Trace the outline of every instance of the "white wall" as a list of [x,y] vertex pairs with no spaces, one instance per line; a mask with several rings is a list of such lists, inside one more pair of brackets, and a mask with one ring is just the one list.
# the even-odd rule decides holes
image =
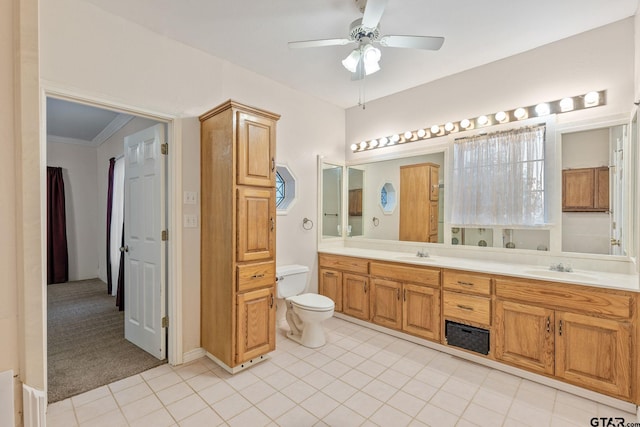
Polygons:
[[65,187],[65,193],[67,236],[67,241],[69,261],[69,281],[93,278],[97,277],[98,269],[98,253],[96,243],[98,235],[98,229],[97,168],[97,151],[96,147],[73,144],[47,142],[47,166],[62,167]]
[[438,143],[437,140],[422,143],[418,142],[360,153],[350,153],[350,144],[443,123],[494,112],[585,93],[592,90],[607,90],[607,106],[558,115],[558,123],[564,123],[630,112],[632,107],[634,82],[634,22],[632,17],[618,22],[448,77],[399,93],[367,103],[366,110],[355,107],[348,109],[346,115],[346,126],[347,158],[354,161],[379,156],[385,153],[416,149],[422,145]]
[[[180,140],[174,142],[182,145],[182,190],[199,192],[199,124],[197,116],[230,98],[234,100],[281,114],[277,129],[276,163],[287,164],[298,179],[298,200],[287,215],[277,216],[277,264],[299,263],[312,267],[310,289],[317,290],[316,228],[307,231],[302,228],[303,217],[312,218],[317,225],[317,155],[322,154],[337,159],[344,158],[344,110],[291,89],[246,70],[188,47],[109,14],[86,2],[75,0],[51,0],[40,4],[40,44],[41,75],[45,88],[58,88],[90,98],[98,98],[110,103],[136,107],[145,111],[179,117]],[[200,346],[199,289],[199,229],[184,229],[183,247],[178,249],[183,255],[183,274],[180,282],[183,292],[183,348],[185,352]],[[184,213],[198,213],[198,206],[184,206]]]

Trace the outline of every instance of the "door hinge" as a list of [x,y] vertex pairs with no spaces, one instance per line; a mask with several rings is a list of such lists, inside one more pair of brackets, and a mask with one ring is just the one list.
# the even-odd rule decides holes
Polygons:
[[164,316],[162,319],[162,328],[167,328],[169,325],[169,321],[168,316]]
[[169,148],[167,143],[163,143],[165,144],[161,144],[161,154],[166,155],[168,155]]
[[162,231],[162,235],[161,237],[162,241],[167,241],[168,239],[168,230],[164,230]]

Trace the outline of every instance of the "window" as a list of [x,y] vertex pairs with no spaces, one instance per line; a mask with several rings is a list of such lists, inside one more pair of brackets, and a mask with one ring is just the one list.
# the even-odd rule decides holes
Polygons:
[[286,165],[276,165],[276,183],[275,187],[276,199],[276,208],[277,214],[286,214],[293,204],[296,198],[296,181],[292,173]]
[[396,205],[396,192],[393,184],[387,182],[382,185],[380,192],[380,206],[384,214],[391,214],[394,212]]
[[451,223],[458,225],[493,225],[526,226],[544,225],[545,221],[544,176],[544,152],[545,126],[536,126],[460,139],[454,143],[453,163],[452,199],[453,205]]

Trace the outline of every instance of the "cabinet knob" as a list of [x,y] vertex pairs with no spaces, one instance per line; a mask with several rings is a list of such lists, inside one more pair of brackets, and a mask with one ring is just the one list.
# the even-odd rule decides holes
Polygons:
[[274,231],[275,225],[275,223],[273,217],[271,217],[270,220],[271,227],[270,228],[271,231]]

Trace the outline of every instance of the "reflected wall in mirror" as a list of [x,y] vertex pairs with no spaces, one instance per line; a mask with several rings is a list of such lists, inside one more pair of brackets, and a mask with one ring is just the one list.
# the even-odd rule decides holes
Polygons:
[[330,237],[338,237],[342,236],[342,184],[343,166],[326,163],[322,163],[322,235]]
[[562,251],[567,252],[620,255],[626,255],[624,236],[627,221],[624,217],[626,205],[624,194],[626,183],[626,173],[623,153],[627,146],[627,125],[609,127],[562,134]]
[[364,171],[353,167],[348,169],[348,189],[349,193],[348,200],[348,216],[347,236],[363,236],[363,218],[364,212],[363,193]]
[[[442,225],[443,215],[444,189],[442,184],[445,177],[444,152],[438,152],[409,157],[355,165],[348,167],[349,190],[358,188],[362,188],[362,217],[350,216],[348,221],[351,226],[351,236],[361,236],[366,238],[392,240],[400,240],[400,217],[403,205],[401,173],[401,168],[412,165],[427,164],[439,166],[433,169],[437,172],[428,184],[427,195],[429,206],[416,214],[426,213],[430,219],[429,207],[436,209],[434,217],[435,221],[431,225],[433,232],[415,241],[427,242],[431,236],[433,242],[443,243],[443,229]],[[391,212],[384,212],[381,203],[381,190],[387,183],[395,188],[397,200],[397,207]],[[356,234],[356,224],[361,224],[361,234]]]

